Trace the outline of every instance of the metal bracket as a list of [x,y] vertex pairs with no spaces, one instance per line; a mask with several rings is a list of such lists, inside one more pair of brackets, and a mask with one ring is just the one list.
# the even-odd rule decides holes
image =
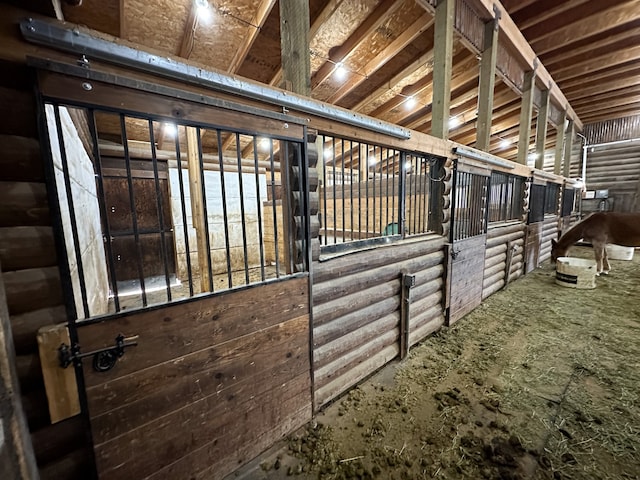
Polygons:
[[66,368],[73,363],[76,366],[81,365],[81,359],[87,357],[93,356],[92,366],[96,372],[106,372],[114,367],[118,359],[124,355],[126,347],[136,346],[138,335],[126,338],[120,333],[115,339],[115,344],[114,346],[92,351],[85,353],[80,353],[80,345],[76,343],[71,346],[69,346],[64,343],[58,348],[58,355],[59,363],[62,368]]

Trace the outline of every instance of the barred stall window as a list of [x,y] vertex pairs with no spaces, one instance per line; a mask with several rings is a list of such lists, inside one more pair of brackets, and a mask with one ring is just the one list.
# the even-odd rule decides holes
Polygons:
[[[74,299],[78,318],[85,318],[164,303],[200,294],[256,284],[295,273],[298,262],[294,261],[295,240],[292,236],[292,206],[287,202],[288,164],[304,167],[302,143],[295,143],[273,135],[221,128],[203,123],[176,124],[147,114],[134,114],[100,108],[80,108],[51,101],[46,104],[46,117]],[[85,132],[76,129],[76,124],[85,125]]]
[[524,178],[499,172],[492,172],[490,179],[490,183],[488,223],[501,222],[520,219],[523,213]]
[[490,177],[461,171],[457,171],[455,177],[454,202],[453,222],[452,237],[453,241],[461,240],[486,233],[487,229],[487,211],[486,207],[488,186]]
[[574,210],[575,201],[576,197],[576,189],[570,188],[564,188],[562,199],[562,203],[561,216],[564,217],[571,215]]
[[320,237],[322,250],[326,252],[336,251],[349,246],[386,240],[390,237],[422,234],[435,231],[441,206],[435,199],[441,190],[444,160],[436,157],[421,155],[379,145],[320,134],[319,139],[323,160],[318,172],[321,179],[320,196]]
[[557,214],[559,207],[559,202],[560,184],[548,183],[546,187],[545,196],[545,201],[544,214]]
[[544,219],[545,207],[546,185],[531,184],[530,190],[528,224],[540,222]]

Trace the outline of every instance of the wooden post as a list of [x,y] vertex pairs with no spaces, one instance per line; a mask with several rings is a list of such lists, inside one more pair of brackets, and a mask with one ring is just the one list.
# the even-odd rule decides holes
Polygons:
[[486,23],[484,27],[484,35],[483,50],[480,65],[480,76],[478,94],[478,106],[477,129],[476,148],[485,151],[489,151],[494,92],[496,61],[497,57],[499,24],[497,18]]
[[448,139],[449,133],[450,98],[453,49],[453,40],[455,5],[455,0],[438,0],[435,13],[434,52],[433,81],[432,120],[432,135],[439,138]]
[[59,363],[58,349],[62,344],[71,345],[67,324],[56,324],[39,328],[37,338],[40,360],[49,408],[51,423],[53,424],[79,414],[80,408],[75,371],[72,365],[67,368],[62,368]]
[[566,133],[564,151],[564,163],[563,176],[568,177],[570,176],[570,172],[571,156],[573,144],[573,139],[574,121],[570,119],[567,126]]
[[559,176],[561,169],[562,159],[564,148],[564,143],[566,123],[566,112],[563,111],[557,126],[556,145],[555,154],[554,173]]
[[[204,200],[202,194],[201,173],[197,131],[195,127],[186,127],[187,152],[189,184],[190,198],[192,210],[192,222],[193,226],[196,231],[198,264],[200,273],[201,291],[206,292],[210,291],[209,266],[208,256],[211,254],[207,250],[207,243],[205,223],[203,204]],[[187,251],[187,256],[191,253]]]
[[533,96],[535,85],[535,70],[525,72],[521,104],[520,124],[517,162],[523,165],[527,165],[531,127],[531,120],[533,104]]
[[538,169],[543,170],[544,164],[544,159],[545,145],[547,133],[547,128],[549,108],[549,101],[550,93],[548,89],[542,89],[541,103],[537,118],[536,141],[536,160],[535,167]]
[[0,444],[0,478],[7,479],[35,480],[39,478],[38,470],[25,415],[20,399],[18,378],[15,365],[15,353],[11,327],[2,275],[0,270],[0,436],[3,440]]
[[296,93],[307,96],[311,94],[309,35],[309,5],[307,1],[289,0],[280,0],[281,50],[283,77],[284,82],[288,89]]

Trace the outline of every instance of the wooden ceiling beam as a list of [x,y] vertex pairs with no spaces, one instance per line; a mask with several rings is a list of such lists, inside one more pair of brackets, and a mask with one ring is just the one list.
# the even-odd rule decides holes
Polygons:
[[608,54],[597,57],[563,68],[556,70],[556,76],[560,81],[568,80],[598,72],[632,61],[637,61],[640,57],[640,46],[617,52],[611,52]]
[[607,48],[614,50],[615,46],[618,42],[633,41],[640,37],[640,27],[632,29],[628,29],[613,35],[606,35],[598,40],[585,41],[583,46],[578,47],[574,47],[568,50],[563,49],[555,51],[554,53],[544,58],[544,64],[549,68],[553,68],[554,64],[569,63],[573,59],[582,55],[587,55],[600,49]]
[[560,82],[563,86],[563,90],[571,91],[584,86],[588,86],[600,84],[603,79],[620,78],[634,75],[640,67],[637,62],[633,61],[605,71],[594,73],[590,73],[588,78],[581,77],[576,79],[568,80]]
[[[379,117],[391,123],[399,123],[412,115],[418,110],[422,108],[419,104],[431,104],[433,95],[432,80],[432,75],[429,74],[414,85],[414,89],[407,91],[407,94],[415,96],[420,95],[419,100],[414,108],[398,112],[393,110],[406,101],[406,97],[400,96],[395,97],[390,103],[390,105],[383,105],[385,111],[372,112],[372,116]],[[457,90],[464,84],[476,78],[478,74],[477,69],[477,61],[475,56],[470,56],[468,50],[464,50],[454,57],[454,73],[451,80],[452,101]],[[466,60],[460,61],[465,58]]]
[[[503,39],[514,48],[514,50],[520,58],[525,64],[525,70],[535,68],[538,81],[549,88],[551,99],[562,109],[567,111],[567,115],[574,120],[577,129],[582,131],[582,123],[575,112],[569,104],[566,98],[544,65],[539,64],[538,57],[534,50],[525,38],[501,3],[496,0],[475,0],[474,5],[482,9],[482,11],[487,18],[494,18],[494,5],[501,11],[501,17],[499,21],[500,29],[500,39]],[[511,11],[515,10],[513,2],[505,2],[511,5],[512,9]]]
[[188,59],[192,51],[195,38],[195,31],[197,27],[198,20],[197,13],[197,9],[195,2],[191,1],[188,17],[184,29],[178,56]]
[[598,82],[591,86],[589,82],[585,83],[585,88],[578,86],[571,90],[566,90],[566,94],[570,96],[572,103],[577,102],[581,99],[591,97],[595,95],[619,91],[628,87],[634,87],[638,85],[638,79],[640,76],[640,67],[634,71],[633,75],[629,75],[624,77],[615,77],[615,76],[608,81]]
[[595,95],[587,96],[575,101],[574,104],[577,108],[582,109],[579,107],[589,106],[594,104],[603,102],[612,103],[616,100],[626,100],[629,98],[640,94],[640,86],[636,83],[635,85]]
[[367,79],[367,76],[378,70],[403,49],[431,26],[433,22],[433,18],[430,14],[426,13],[411,25],[403,32],[390,44],[366,64],[363,69],[366,75],[360,75],[354,74],[338,89],[325,101],[329,103],[336,103],[347,95],[359,85]]
[[507,11],[512,12],[518,12],[525,8],[529,7],[533,4],[538,3],[536,2],[540,0],[502,0],[502,4]]
[[591,114],[585,115],[585,124],[602,122],[602,121],[621,118],[629,116],[633,116],[637,115],[640,111],[640,103],[636,103],[638,104],[626,106],[623,108],[615,108],[608,110],[603,111],[602,113]]
[[[430,50],[419,57],[401,71],[399,72],[381,87],[380,87],[351,108],[353,110],[362,112],[365,107],[398,86],[405,78],[414,74],[415,72],[433,59],[433,50]],[[401,90],[401,94],[407,94],[405,90],[409,90],[412,85],[406,85]],[[372,111],[369,115],[376,116]],[[412,84],[416,85],[418,82]]]
[[[608,2],[589,2],[588,6],[579,9],[583,17],[569,24],[561,23],[564,27],[558,26],[556,31],[551,25],[540,25],[546,29],[538,35],[534,32],[530,33],[532,39],[531,46],[540,56],[560,48],[565,49],[572,44],[625,23],[628,23],[640,17],[640,0],[627,1],[621,4],[619,0],[608,0]],[[564,16],[559,16],[558,21],[565,22]],[[592,13],[585,16],[585,10]],[[606,10],[601,9],[603,5],[607,6]]]
[[[331,0],[325,4],[325,5],[321,12],[317,16],[310,25],[309,34],[309,42],[313,39],[322,25],[333,15],[343,0]],[[282,82],[282,76],[283,72],[281,66],[269,82],[269,85],[274,86],[279,86]]]
[[241,46],[237,49],[235,55],[227,69],[227,73],[236,73],[244,61],[249,51],[257,38],[259,33],[277,0],[262,0],[257,8],[253,17],[249,23],[251,24],[249,34],[244,37],[244,41]]
[[337,47],[330,55],[330,59],[324,62],[316,72],[311,76],[311,88],[313,89],[329,78],[334,71],[336,63],[343,62],[352,55],[357,48],[386,20],[399,8],[401,2],[394,0],[383,0],[352,33],[343,44]]
[[[544,22],[553,17],[575,8],[591,0],[569,0],[562,2],[558,2],[558,0],[538,0],[536,2],[518,10],[511,15],[513,20],[519,27],[521,31]],[[503,5],[510,11],[513,11],[506,6],[503,1]]]

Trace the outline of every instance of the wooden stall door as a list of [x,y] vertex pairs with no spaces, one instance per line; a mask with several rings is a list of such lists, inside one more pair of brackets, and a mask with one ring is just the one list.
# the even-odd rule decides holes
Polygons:
[[454,242],[450,248],[449,285],[449,306],[447,320],[448,325],[451,325],[482,303],[482,294],[484,273],[486,234]]
[[113,345],[117,335],[138,336],[138,345],[129,347],[111,370],[96,372],[89,357],[83,361],[87,400],[99,479],[116,478],[121,480],[160,479],[220,479],[267,448],[278,439],[309,421],[312,413],[309,338],[309,276],[301,275],[290,279],[219,294],[93,323],[78,324],[79,342],[84,352]]

